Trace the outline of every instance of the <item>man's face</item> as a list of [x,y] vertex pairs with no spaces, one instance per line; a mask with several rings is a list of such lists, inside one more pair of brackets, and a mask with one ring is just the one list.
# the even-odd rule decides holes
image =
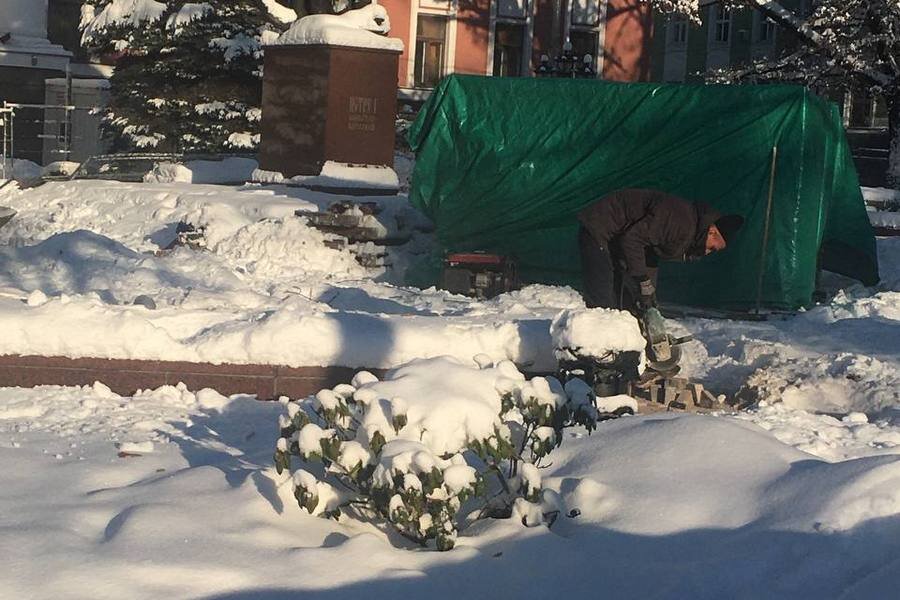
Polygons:
[[709,226],[706,240],[705,249],[705,254],[708,255],[714,252],[723,250],[726,246],[725,240],[718,229],[715,224]]

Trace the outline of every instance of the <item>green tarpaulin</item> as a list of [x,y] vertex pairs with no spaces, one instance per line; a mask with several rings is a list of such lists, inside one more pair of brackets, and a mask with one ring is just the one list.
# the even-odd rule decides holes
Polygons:
[[[434,221],[442,251],[482,250],[516,256],[523,281],[580,285],[576,211],[610,192],[625,187],[657,188],[747,218],[739,237],[726,251],[689,264],[662,263],[659,289],[662,300],[680,304],[746,310],[756,303],[773,153],[777,146],[770,226],[761,291],[763,306],[788,310],[811,303],[818,265],[874,285],[878,278],[875,244],[837,107],[796,86],[699,86],[548,79],[453,76],[444,79],[426,103],[408,135],[416,157],[410,200]],[[423,274],[436,278],[435,260],[430,269],[419,269],[415,283],[424,284]]]

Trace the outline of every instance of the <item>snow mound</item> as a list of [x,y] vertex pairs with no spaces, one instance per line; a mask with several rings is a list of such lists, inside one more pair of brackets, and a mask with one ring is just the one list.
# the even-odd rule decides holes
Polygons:
[[832,462],[876,454],[900,454],[900,423],[892,424],[891,419],[876,419],[871,421],[865,414],[856,412],[840,417],[824,414],[816,414],[792,407],[782,402],[772,403],[762,401],[756,409],[739,417],[751,421],[767,431],[783,443],[825,460]]
[[643,352],[647,342],[642,336],[638,322],[629,312],[611,309],[595,308],[593,309],[572,309],[561,311],[553,321],[550,328],[556,358],[572,360],[578,357],[591,357],[597,359],[609,358],[610,353],[630,351]]
[[0,162],[0,174],[7,179],[13,179],[17,181],[27,181],[40,178],[43,172],[43,168],[39,165],[31,161],[23,159],[12,159],[5,162]]
[[473,363],[467,364],[450,357],[416,360],[388,373],[383,381],[364,384],[355,392],[355,397],[363,399],[371,408],[385,402],[385,410],[370,410],[363,428],[370,433],[377,429],[391,438],[394,434],[390,419],[392,412],[391,403],[402,399],[408,420],[406,426],[400,431],[401,439],[423,443],[434,454],[440,456],[454,454],[464,449],[469,441],[489,438],[500,425],[501,393],[506,381],[524,383],[524,377],[511,362],[501,362],[495,367],[480,369]]
[[42,386],[29,389],[19,388],[0,388],[0,432],[7,432],[7,426],[14,423],[14,430],[20,434],[47,433],[64,437],[88,436],[100,434],[129,445],[133,450],[119,449],[138,453],[153,451],[153,441],[166,441],[167,434],[173,431],[171,424],[188,420],[190,416],[204,409],[203,401],[210,404],[212,395],[224,406],[228,400],[213,390],[205,389],[195,393],[190,392],[184,384],[137,392],[133,397],[126,398],[112,392],[109,387],[99,381],[90,386],[76,387]]
[[809,357],[800,357],[787,354],[777,358],[769,365],[754,372],[747,380],[747,385],[756,390],[761,399],[770,402],[780,401],[790,408],[816,412],[844,414],[854,412],[874,414],[900,405],[900,373],[894,365],[872,357],[850,353],[835,353]]
[[403,51],[403,42],[396,38],[386,37],[390,30],[390,20],[385,7],[373,3],[358,9],[348,11],[340,15],[309,15],[298,20],[284,33],[274,41],[272,45],[329,45]]
[[307,187],[319,186],[324,187],[347,188],[367,188],[372,189],[395,190],[399,189],[399,179],[396,172],[389,167],[370,165],[354,165],[327,160],[318,176],[295,176],[292,181]]
[[216,184],[242,183],[251,180],[259,165],[254,159],[231,157],[220,161],[200,160],[189,161],[183,164],[168,162],[163,162],[156,164],[151,172],[146,174],[143,179],[145,183],[175,183]]
[[304,219],[296,217],[279,220],[265,220],[243,227],[230,236],[215,244],[211,249],[244,273],[257,278],[271,280],[288,277],[305,277],[315,273],[326,278],[347,277],[365,277],[366,271],[349,252],[326,247],[326,234],[307,225]]

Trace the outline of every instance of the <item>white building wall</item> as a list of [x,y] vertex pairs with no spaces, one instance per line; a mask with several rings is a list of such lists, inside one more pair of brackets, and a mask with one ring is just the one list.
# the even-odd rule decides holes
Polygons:
[[65,70],[72,54],[60,46],[50,43],[47,38],[48,0],[0,0],[0,36],[10,35],[5,42],[0,44],[0,66],[61,70]]
[[31,38],[46,39],[47,31],[48,0],[1,0],[0,5],[0,35],[10,33],[16,38]]

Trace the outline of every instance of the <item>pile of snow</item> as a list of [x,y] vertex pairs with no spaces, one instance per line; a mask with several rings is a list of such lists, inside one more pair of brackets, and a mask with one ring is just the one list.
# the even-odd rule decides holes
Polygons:
[[895,202],[900,203],[900,190],[885,188],[861,187],[861,191],[866,202]]
[[8,159],[5,161],[0,161],[0,182],[4,179],[11,179],[25,182],[38,179],[42,176],[43,170],[41,166],[31,161],[24,159]]
[[499,361],[496,366],[479,367],[471,360],[465,362],[445,356],[431,359],[415,360],[386,374],[383,381],[369,381],[358,386],[353,398],[371,407],[362,428],[370,438],[375,430],[380,431],[388,441],[396,437],[388,414],[371,409],[383,401],[388,407],[402,401],[402,411],[407,417],[407,424],[399,431],[400,439],[423,443],[432,454],[440,456],[455,454],[464,450],[469,441],[489,439],[500,425],[501,395],[502,391],[512,391],[524,383],[525,378],[510,361]]
[[[296,210],[321,210],[335,201],[334,196],[298,188],[270,187],[233,188],[183,184],[143,184],[80,180],[49,183],[30,190],[0,193],[1,200],[19,211],[15,219],[0,231],[0,240],[14,245],[0,250],[0,322],[8,335],[0,336],[1,353],[249,363],[268,362],[298,366],[394,367],[414,359],[450,354],[464,361],[482,352],[495,361],[511,360],[526,368],[553,371],[555,364],[550,341],[550,322],[560,309],[584,306],[575,291],[538,285],[483,303],[437,290],[410,290],[372,281],[373,272],[360,266],[349,250],[329,247],[329,235],[308,226],[303,218],[293,216]],[[206,251],[181,248],[161,256],[155,255],[175,238],[175,225],[183,220],[205,230]],[[360,197],[381,206],[380,218],[415,219],[403,197]],[[27,304],[27,297],[38,290],[44,299]],[[373,276],[388,276],[392,271],[382,269]]]
[[[553,371],[556,364],[547,342],[550,318],[511,319],[503,316],[437,318],[425,315],[405,314],[374,314],[338,311],[299,296],[290,296],[274,308],[238,309],[221,307],[221,299],[199,290],[190,308],[159,305],[157,311],[132,303],[137,296],[115,291],[75,297],[62,294],[28,307],[25,296],[0,294],[0,329],[8,333],[0,339],[0,354],[36,354],[54,356],[193,361],[244,364],[281,364],[291,366],[334,366],[390,368],[417,358],[451,355],[461,359],[483,353],[495,361],[510,360],[529,369]],[[246,300],[263,304],[264,298],[247,294]],[[121,296],[122,305],[109,304],[109,296]]]
[[880,418],[870,419],[865,413],[851,412],[843,416],[817,414],[798,409],[782,402],[770,403],[762,400],[757,408],[738,417],[753,422],[770,433],[783,443],[830,462],[836,462],[865,456],[885,454],[900,454],[900,419]]
[[250,181],[254,183],[271,184],[278,184],[283,183],[285,179],[282,173],[274,171],[270,171],[256,168],[251,175]]
[[867,215],[868,215],[870,223],[875,227],[880,227],[900,230],[900,212],[876,211],[868,211]]
[[329,45],[390,50],[402,52],[404,47],[401,39],[386,37],[390,30],[390,21],[387,11],[383,6],[373,3],[360,8],[348,11],[340,15],[309,15],[298,20],[284,33],[274,41],[272,45]]
[[330,161],[326,161],[323,166],[321,172],[318,176],[296,176],[291,180],[306,187],[342,188],[359,188],[383,190],[398,190],[400,185],[397,173],[390,167],[371,165],[355,165]]
[[563,310],[554,320],[551,326],[551,333],[555,356],[560,359],[573,360],[590,357],[600,360],[609,358],[610,354],[630,351],[643,352],[647,342],[642,335],[637,320],[627,311],[600,308],[586,309]]
[[101,382],[96,382],[91,386],[75,387],[41,386],[30,389],[0,388],[0,434],[14,433],[19,436],[47,433],[62,437],[80,437],[97,435],[114,442],[141,444],[157,441],[165,443],[175,421],[185,422],[198,410],[219,408],[227,403],[227,399],[209,388],[193,393],[182,384],[138,392],[132,397],[121,397]]
[[206,184],[232,184],[250,181],[259,164],[253,159],[232,157],[221,160],[194,160],[183,163],[161,162],[156,164],[151,172],[145,175],[143,179],[145,183],[183,183]]
[[42,176],[57,176],[70,177],[77,171],[80,166],[80,163],[71,161],[54,161],[42,168]]

